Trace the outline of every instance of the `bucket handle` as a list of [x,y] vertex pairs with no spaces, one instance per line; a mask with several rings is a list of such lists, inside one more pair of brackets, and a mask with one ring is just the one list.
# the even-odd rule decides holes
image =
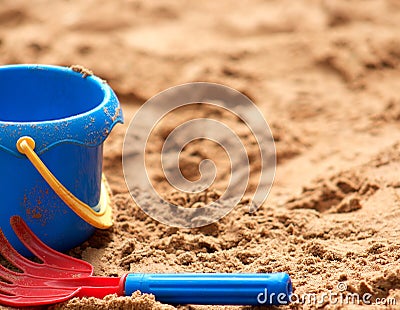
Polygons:
[[19,152],[25,155],[49,185],[68,207],[89,224],[97,228],[104,229],[111,227],[113,223],[112,218],[112,214],[110,204],[109,189],[103,174],[100,202],[100,210],[98,213],[88,205],[80,200],[61,184],[55,176],[50,171],[39,157],[34,150],[35,146],[35,140],[27,135],[18,139],[16,146]]

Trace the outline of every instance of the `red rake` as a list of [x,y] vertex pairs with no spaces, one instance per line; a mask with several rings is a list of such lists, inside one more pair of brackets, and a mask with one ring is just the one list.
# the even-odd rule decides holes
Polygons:
[[88,263],[58,252],[50,248],[37,238],[20,217],[15,216],[10,219],[11,226],[20,240],[42,263],[32,261],[22,256],[13,248],[0,229],[0,254],[19,271],[11,270],[0,264],[0,304],[17,307],[52,304],[65,301],[73,297],[93,297],[102,298],[107,295],[114,294],[121,296],[128,296],[137,290],[155,295],[156,299],[162,302],[174,304],[219,304],[232,305],[287,304],[292,290],[290,278],[286,273],[258,274],[202,274],[198,273],[184,274],[127,274],[119,278],[93,276],[93,267]]
[[121,278],[99,277],[92,276],[93,270],[93,266],[87,262],[65,255],[50,248],[46,245],[31,231],[23,220],[17,216],[13,216],[10,221],[12,227],[18,237],[21,241],[43,263],[36,263],[20,255],[10,244],[0,229],[0,253],[5,259],[23,272],[17,272],[0,265],[0,276],[3,280],[0,284],[0,303],[5,305],[14,306],[27,306],[51,304],[66,301],[73,297],[91,296],[101,298],[109,294],[117,293],[124,294],[119,291]]

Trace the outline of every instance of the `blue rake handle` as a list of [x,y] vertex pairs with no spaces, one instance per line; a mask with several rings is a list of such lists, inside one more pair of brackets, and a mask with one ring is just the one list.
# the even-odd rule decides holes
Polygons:
[[171,304],[195,304],[218,305],[283,305],[289,303],[292,290],[291,280],[288,274],[284,273],[256,274],[242,274],[238,273],[234,274],[211,273],[207,274],[195,273],[187,274],[129,274],[126,276],[124,293],[127,296],[138,290],[144,293],[149,293],[154,295],[158,301]]

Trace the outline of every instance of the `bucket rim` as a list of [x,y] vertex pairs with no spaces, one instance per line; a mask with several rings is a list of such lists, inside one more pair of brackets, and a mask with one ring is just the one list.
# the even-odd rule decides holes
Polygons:
[[[102,108],[106,103],[110,99],[112,90],[107,83],[106,80],[101,79],[95,75],[91,74],[93,75],[88,75],[84,78],[93,81],[97,85],[99,85],[101,90],[104,95],[103,99],[98,105],[91,109],[78,114],[73,115],[50,120],[36,121],[4,121],[0,119],[0,125],[3,124],[17,125],[20,124],[34,124],[39,125],[48,122],[63,121],[67,121],[81,116],[85,116],[86,114],[90,114],[97,110]],[[12,69],[21,70],[25,69],[32,70],[57,71],[67,73],[73,75],[82,77],[82,73],[76,72],[70,67],[53,65],[39,64],[11,64],[7,65],[0,65],[0,71]]]
[[20,136],[32,136],[36,142],[36,151],[39,155],[59,144],[64,143],[70,143],[89,146],[97,146],[103,143],[113,128],[118,123],[123,123],[123,117],[119,102],[114,92],[106,81],[94,75],[88,75],[83,77],[82,73],[74,71],[71,67],[42,64],[10,64],[0,66],[0,72],[4,70],[35,70],[56,71],[65,73],[74,76],[87,79],[98,86],[103,95],[101,102],[94,107],[81,113],[56,119],[36,121],[8,121],[0,120],[0,129],[3,133],[0,136],[0,150],[8,152],[18,157],[23,157],[16,148],[16,143]]

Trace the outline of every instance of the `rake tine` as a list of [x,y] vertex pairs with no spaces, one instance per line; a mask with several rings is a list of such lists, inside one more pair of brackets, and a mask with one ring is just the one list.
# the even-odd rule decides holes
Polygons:
[[56,267],[59,269],[66,269],[65,266],[69,266],[66,268],[70,271],[72,270],[83,275],[92,275],[93,271],[93,266],[85,261],[79,260],[56,251],[52,249],[42,242],[30,229],[22,219],[21,217],[17,216],[13,216],[10,220],[11,225],[16,234],[20,240],[27,248],[47,265]]
[[31,261],[27,259],[21,255],[13,248],[4,235],[0,228],[0,254],[9,262],[14,266],[18,268],[24,272],[19,275],[26,274],[33,276],[57,278],[58,277],[84,277],[88,276],[88,270],[79,270],[77,271],[66,268],[55,266],[51,266],[43,264],[36,263]]
[[16,267],[24,271],[27,266],[31,265],[35,264],[37,264],[30,261],[18,253],[11,245],[8,241],[1,229],[0,230],[0,254],[9,262]]
[[[33,275],[24,273],[16,272],[7,268],[0,264],[0,288],[3,287],[3,284],[14,283],[12,284],[31,285],[35,285],[39,283],[44,281],[48,281],[50,279],[47,277],[43,277],[42,275],[38,276],[39,275]],[[75,278],[78,279],[80,278]]]
[[10,306],[25,307],[35,305],[37,306],[58,303],[66,301],[74,297],[74,293],[58,297],[57,298],[53,297],[52,298],[44,296],[40,297],[32,297],[16,296],[12,296],[0,293],[0,304]]
[[42,297],[44,296],[49,298],[60,297],[74,293],[79,289],[75,288],[53,288],[46,286],[29,286],[13,285],[7,284],[1,286],[0,292],[6,295],[20,297]]

